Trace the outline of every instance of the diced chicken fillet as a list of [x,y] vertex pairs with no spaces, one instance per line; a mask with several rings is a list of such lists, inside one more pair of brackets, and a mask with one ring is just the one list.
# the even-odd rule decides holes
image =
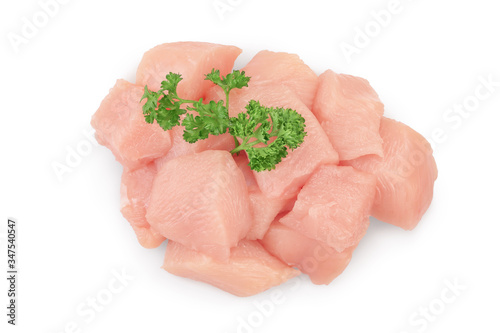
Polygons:
[[232,248],[228,262],[222,262],[199,252],[191,250],[178,243],[172,241],[168,242],[163,268],[172,274],[204,282],[237,296],[245,297],[254,295],[285,282],[290,279],[300,274],[300,272],[286,265],[270,254],[256,241],[242,240],[237,247]]
[[236,246],[241,239],[245,237],[252,224],[252,219],[249,204],[248,192],[244,177],[228,151],[207,150],[203,152],[179,157],[169,161],[162,166],[154,180],[149,207],[148,206],[146,217],[152,227],[168,239],[182,244],[191,249],[205,253],[221,261],[229,258],[230,248]]
[[221,74],[225,75],[233,70],[234,62],[241,52],[239,48],[234,46],[222,45],[203,42],[176,42],[158,45],[145,53],[138,67],[136,75],[136,83],[144,87],[146,85],[151,89],[156,91],[160,89],[161,83],[170,72],[181,74],[183,79],[178,86],[177,93],[182,98],[192,100],[198,100],[203,97],[206,91],[214,84],[209,81],[205,80],[205,75],[209,73],[214,69],[219,69]]
[[[266,107],[281,107],[294,109],[305,118],[307,136],[299,148],[289,151],[289,155],[278,164],[275,169],[270,171],[254,172],[255,177],[261,191],[268,197],[274,198],[289,199],[296,197],[299,190],[318,167],[324,164],[338,164],[339,160],[337,152],[333,148],[323,129],[312,113],[297,97],[290,89],[283,85],[264,83],[252,84],[251,80],[248,88],[231,91],[230,98],[229,113],[232,118],[245,111],[245,107],[250,100],[256,100]],[[207,98],[211,100],[219,100],[222,96],[219,88],[211,88],[207,94]]]
[[340,253],[324,244],[316,240],[311,239],[292,229],[280,223],[273,223],[261,243],[266,250],[289,265],[299,268],[303,273],[308,274],[311,280],[315,284],[329,284],[344,271],[351,259],[354,246],[346,249]]
[[309,237],[323,243],[339,252],[351,247],[357,245],[366,232],[369,225],[369,215],[375,195],[376,179],[372,174],[358,171],[351,167],[326,165],[319,168],[304,186],[299,194],[292,211],[283,217],[279,222]]
[[143,95],[143,87],[128,82],[124,80],[118,80],[115,86],[111,89],[109,94],[105,97],[100,106],[92,118],[91,125],[95,128],[97,141],[111,150],[117,160],[126,168],[133,170],[145,165],[157,158],[165,155],[171,147],[171,140],[170,133],[165,131],[156,124],[149,124],[145,121],[142,109],[141,99]]
[[380,120],[384,112],[384,106],[380,101],[377,94],[365,79],[353,76],[333,73],[330,69],[319,76],[319,86],[312,111],[318,119],[334,147],[339,154],[340,160],[349,160],[369,154],[383,156],[382,140],[379,133]]
[[147,165],[134,171],[124,170],[122,175],[121,184],[121,213],[129,222],[136,234],[138,240],[141,245],[146,248],[157,248],[166,238],[152,228],[146,219],[146,212],[149,202],[153,181],[156,175],[156,168],[154,162]]
[[183,139],[184,127],[182,126],[177,126],[170,130],[172,137],[172,146],[168,153],[164,156],[154,161],[159,169],[160,167],[168,161],[181,156],[197,153],[207,150],[224,150],[229,151],[235,148],[234,138],[228,133],[216,136],[210,134],[207,139],[198,141],[194,143],[189,143]]
[[432,154],[432,149],[426,139],[411,128],[400,122],[384,117],[381,122],[380,132],[384,142],[384,157],[369,155],[345,163],[365,172],[373,173],[377,178],[377,191],[371,215],[380,220],[400,227],[407,230],[414,229],[430,205],[433,197],[434,182],[437,178],[438,173],[436,164]]
[[251,78],[251,83],[259,83],[282,84],[290,88],[309,109],[312,108],[314,99],[318,85],[318,76],[300,59],[298,55],[281,52],[275,52],[264,50],[255,55],[252,59],[242,70]]
[[247,239],[251,240],[262,239],[266,233],[270,225],[278,214],[282,211],[289,200],[278,198],[270,198],[264,195],[258,186],[253,173],[248,164],[249,160],[243,152],[234,157],[235,161],[245,177],[246,182],[249,193],[250,205],[250,209],[252,213],[253,223],[246,237]]

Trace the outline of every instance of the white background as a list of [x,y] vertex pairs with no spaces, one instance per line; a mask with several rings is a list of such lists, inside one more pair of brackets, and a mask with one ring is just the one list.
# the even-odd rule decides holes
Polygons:
[[[401,8],[388,25],[373,33],[368,46],[362,46],[349,62],[341,50],[342,43],[353,44],[356,32],[374,20],[370,13],[388,8],[389,0],[363,1],[290,1],[226,0],[234,6],[221,17],[214,8],[214,1],[118,1],[74,0],[62,5],[48,23],[15,50],[7,37],[21,33],[24,16],[30,21],[42,9],[37,1],[2,1],[0,6],[1,38],[0,201],[2,273],[6,269],[5,233],[7,216],[18,219],[19,267],[18,327],[6,326],[6,281],[3,273],[0,284],[1,332],[62,332],[75,321],[80,332],[237,332],[242,320],[254,324],[239,332],[418,332],[423,326],[409,322],[419,308],[438,306],[447,281],[455,281],[467,288],[427,323],[424,332],[500,332],[499,219],[497,214],[499,203],[500,86],[454,127],[443,119],[446,110],[473,97],[482,77],[500,81],[499,11],[492,0],[457,1],[401,0]],[[187,40],[233,44],[244,50],[235,67],[240,68],[260,49],[297,53],[319,74],[327,68],[368,78],[386,106],[386,115],[407,123],[427,137],[440,127],[447,137],[434,147],[439,173],[432,206],[415,231],[407,232],[374,220],[345,272],[329,286],[315,286],[305,279],[276,288],[285,298],[266,318],[254,304],[269,301],[272,290],[250,298],[238,298],[210,286],[173,276],[160,269],[165,246],[151,251],[141,248],[119,210],[119,189],[121,168],[108,149],[98,146],[59,181],[51,166],[55,162],[64,163],[68,152],[87,140],[82,133],[90,130],[89,120],[117,78],[135,80],[135,71],[143,53],[157,44]],[[123,270],[135,278],[90,320],[76,312],[91,297],[102,294],[113,279],[113,270]]]

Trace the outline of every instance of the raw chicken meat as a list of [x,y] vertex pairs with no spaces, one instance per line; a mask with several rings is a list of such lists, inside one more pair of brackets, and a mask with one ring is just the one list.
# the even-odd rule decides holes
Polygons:
[[310,110],[312,107],[318,84],[318,76],[300,59],[298,55],[281,52],[273,52],[265,50],[260,52],[242,69],[251,79],[251,83],[268,83],[274,85],[282,84],[291,89]]
[[249,163],[248,159],[244,153],[240,153],[239,156],[234,157],[235,161],[245,177],[245,178],[249,193],[250,205],[250,209],[252,213],[253,223],[246,237],[247,239],[251,240],[262,239],[267,231],[270,225],[278,214],[282,211],[289,200],[278,198],[270,198],[264,195],[258,186],[253,173],[248,164]]
[[313,109],[313,113],[315,114],[339,155],[340,160],[349,160],[369,154],[383,155],[382,140],[379,133],[380,120],[384,112],[384,106],[380,101],[377,95],[366,79],[342,74],[337,74],[329,69],[319,77],[319,85]]
[[279,222],[313,239],[322,242],[340,252],[350,247],[357,245],[365,233],[369,225],[369,213],[375,196],[376,178],[371,174],[358,171],[351,167],[326,165],[319,168],[302,189],[299,194],[292,211],[283,217]]
[[191,250],[175,242],[169,241],[167,247],[163,268],[173,274],[208,283],[232,294],[243,297],[257,294],[282,283],[300,274],[298,270],[293,269],[271,255],[256,241],[242,240],[237,247],[232,248],[229,261],[225,262],[218,261],[202,253]]
[[124,80],[118,80],[116,84],[102,102],[99,108],[93,116],[91,123],[96,131],[95,137],[99,143],[109,148],[113,153],[118,161],[126,168],[133,170],[145,165],[157,158],[166,154],[172,145],[171,140],[170,133],[165,131],[158,126],[146,123],[143,116],[141,99],[143,94],[143,87],[132,84]]
[[182,244],[191,249],[202,252],[222,261],[229,258],[230,248],[236,246],[239,240],[245,237],[252,224],[247,187],[242,173],[235,163],[230,153],[226,151],[208,150],[204,152],[178,157],[167,162],[159,170],[153,184],[149,206],[147,210],[146,218],[154,229],[168,239]]
[[384,141],[384,158],[372,155],[361,157],[355,160],[345,162],[345,164],[351,165],[357,169],[374,174],[377,178],[377,188],[375,200],[370,214],[382,221],[393,224],[407,230],[413,229],[418,223],[432,202],[434,182],[437,178],[437,169],[430,145],[423,136],[404,124],[385,117],[381,120],[380,133]]
[[188,143],[183,139],[184,127],[180,126],[177,126],[170,130],[172,137],[172,147],[166,155],[154,161],[159,169],[163,164],[172,159],[182,156],[200,152],[207,150],[224,150],[229,151],[235,148],[234,138],[228,133],[216,136],[210,135],[206,140],[200,140],[195,143]]
[[[230,118],[246,111],[248,101],[255,100],[267,107],[290,108],[304,116],[307,134],[303,143],[270,171],[257,172],[250,169],[246,150],[232,156],[236,140],[228,132],[189,144],[183,139],[183,125],[164,131],[157,123],[149,124],[144,120],[142,99],[145,84],[152,90],[158,90],[166,75],[171,72],[183,75],[177,91],[181,99],[227,102],[222,88],[205,79],[205,75],[216,69],[224,76],[230,73],[241,50],[237,47],[199,42],[178,42],[160,45],[146,52],[137,70],[136,85],[119,79],[92,118],[98,142],[108,147],[123,166],[121,189],[121,212],[131,225],[142,247],[155,248],[169,238],[163,268],[172,274],[205,282],[238,296],[252,296],[282,283],[304,272],[316,284],[329,284],[346,268],[356,247],[367,231],[370,214],[383,221],[408,229],[414,228],[431,203],[437,170],[430,146],[423,137],[404,124],[383,117],[384,106],[367,80],[326,70],[319,78],[297,55],[279,52],[261,51],[243,69],[251,79],[247,87],[231,90],[228,108]],[[209,126],[227,126],[234,131],[235,121],[225,122],[204,118]],[[225,116],[225,109],[219,109],[215,117]],[[158,120],[167,116],[159,111]]]
[[265,249],[289,265],[297,267],[302,272],[309,275],[311,281],[315,284],[330,284],[336,277],[342,273],[349,263],[355,246],[346,249],[340,253],[320,242],[309,238],[294,230],[282,224],[275,222],[271,226],[261,242]]
[[[200,42],[179,42],[159,45],[146,52],[138,68],[136,77],[138,84],[146,85],[153,90],[158,90],[162,81],[169,72],[180,73],[183,79],[179,84],[177,91],[179,96],[185,99],[198,100],[205,96],[207,90],[215,85],[205,79],[205,75],[211,72],[214,68],[219,69],[222,75],[231,72],[236,59],[241,52],[238,47]],[[157,160],[157,167],[174,158],[189,154],[201,152],[209,149],[218,150],[230,150],[234,148],[234,139],[228,134],[217,136],[210,135],[208,139],[191,144],[183,140],[183,126],[178,126],[170,130],[173,142],[172,147],[164,157]]]
[[124,170],[122,175],[121,186],[121,214],[128,220],[136,234],[138,240],[141,245],[146,248],[154,248],[159,246],[166,238],[152,228],[146,219],[146,210],[149,204],[151,189],[157,172],[154,162],[147,165],[134,171]]
[[156,91],[160,89],[161,83],[170,72],[182,74],[183,80],[179,83],[177,91],[179,96],[184,99],[197,100],[203,97],[206,91],[214,84],[209,81],[205,80],[205,75],[211,72],[214,68],[220,70],[221,74],[225,75],[233,70],[234,62],[242,50],[234,46],[223,45],[201,42],[178,42],[159,45],[148,51],[144,55],[139,65],[136,75],[136,82],[143,87],[146,85],[151,89]]
[[[270,171],[254,172],[259,187],[266,197],[288,199],[295,197],[300,189],[311,175],[322,164],[338,164],[338,154],[333,148],[324,131],[312,113],[296,96],[290,89],[283,85],[266,83],[254,84],[250,81],[249,87],[238,90],[233,90],[230,95],[229,114],[233,117],[240,113],[245,111],[245,107],[251,99],[257,100],[267,107],[277,107],[292,108],[302,115],[305,119],[307,135],[299,148],[289,152],[288,156],[277,165],[275,170]],[[213,88],[207,94],[207,98],[211,100],[221,100],[220,89]]]

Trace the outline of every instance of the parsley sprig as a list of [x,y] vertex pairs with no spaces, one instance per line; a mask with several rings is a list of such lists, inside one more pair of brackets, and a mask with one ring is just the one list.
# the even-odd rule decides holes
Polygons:
[[[246,112],[239,113],[236,117],[229,117],[229,96],[232,89],[240,89],[247,86],[250,79],[244,72],[236,70],[224,76],[220,76],[220,71],[213,69],[205,78],[222,88],[226,97],[225,101],[210,101],[206,103],[201,99],[197,101],[180,98],[177,93],[177,88],[182,79],[181,74],[169,73],[161,84],[161,89],[156,92],[150,90],[146,85],[144,94],[141,100],[146,99],[143,109],[146,122],[151,123],[157,122],[159,126],[165,130],[169,130],[178,125],[184,126],[183,139],[191,144],[204,139],[211,135],[219,135],[228,132],[234,137],[236,147],[231,151],[233,155],[245,150],[248,155],[251,169],[257,171],[271,170],[288,155],[288,149],[293,150],[299,147],[306,135],[304,118],[295,110],[288,108],[271,108],[261,105],[258,101],[252,100],[246,105]],[[180,120],[185,113],[184,119]]]

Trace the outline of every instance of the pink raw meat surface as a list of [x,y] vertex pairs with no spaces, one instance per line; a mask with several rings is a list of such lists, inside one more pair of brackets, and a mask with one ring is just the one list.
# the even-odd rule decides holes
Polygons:
[[252,225],[246,237],[247,239],[251,240],[262,239],[267,231],[270,225],[278,214],[282,211],[289,200],[278,198],[270,198],[265,196],[259,188],[254,175],[248,164],[249,162],[247,157],[244,153],[240,153],[239,156],[234,157],[235,161],[245,177],[249,193],[250,205],[253,221]]
[[158,168],[168,161],[181,156],[197,153],[207,150],[224,150],[229,151],[235,148],[234,138],[228,133],[216,136],[210,135],[207,139],[198,141],[194,143],[188,143],[183,139],[184,127],[182,126],[177,126],[170,130],[173,142],[171,148],[165,156],[158,158],[155,162]]
[[282,283],[300,274],[300,272],[286,265],[270,254],[256,241],[242,240],[237,247],[232,248],[228,262],[221,262],[202,253],[191,250],[178,243],[172,241],[168,242],[163,268],[172,274],[204,282],[214,286],[232,294],[243,297],[250,296],[257,294]]
[[369,154],[383,155],[382,140],[379,133],[380,120],[384,112],[384,106],[375,92],[366,79],[353,76],[333,73],[330,69],[319,76],[319,86],[312,111],[318,119],[334,147],[339,154],[340,160],[349,160]]
[[176,42],[158,45],[145,53],[138,67],[136,75],[136,83],[144,87],[146,85],[151,89],[156,91],[160,89],[160,84],[170,72],[182,74],[183,80],[179,84],[177,92],[180,97],[186,99],[197,100],[203,97],[205,93],[214,83],[205,80],[205,74],[209,74],[213,68],[218,69],[224,75],[232,71],[234,62],[241,52],[239,48],[234,46],[222,45],[203,42]]
[[290,88],[309,109],[312,108],[314,99],[318,85],[318,76],[300,59],[298,55],[281,52],[274,52],[265,50],[259,52],[242,70],[251,78],[251,83],[259,83],[282,84]]
[[357,245],[365,233],[369,225],[369,213],[375,196],[376,178],[371,174],[355,170],[351,167],[328,165],[319,168],[302,189],[299,194],[292,211],[283,217],[279,222],[311,238],[319,241],[340,252],[350,247]]
[[[242,150],[237,156],[230,153],[238,143],[229,132],[190,144],[183,139],[183,125],[164,131],[157,123],[147,124],[142,109],[145,86],[154,91],[161,89],[161,83],[170,72],[182,75],[176,94],[183,100],[226,101],[224,90],[206,79],[205,75],[216,69],[224,76],[231,72],[241,51],[238,47],[202,42],[175,42],[156,46],[145,53],[136,71],[136,84],[118,80],[91,119],[98,142],[109,148],[123,167],[121,186],[121,212],[131,225],[140,244],[146,248],[156,248],[168,239],[163,268],[173,274],[207,283],[237,296],[252,296],[289,280],[302,272],[308,274],[313,284],[329,284],[343,272],[351,260],[353,252],[368,229],[369,215],[407,230],[414,229],[431,203],[438,170],[429,143],[419,134],[404,124],[384,117],[384,106],[367,80],[326,70],[319,78],[297,55],[281,52],[261,51],[241,70],[251,77],[247,87],[231,90],[228,108],[229,117],[237,117],[253,99],[266,107],[293,109],[305,118],[306,134],[303,144],[289,153],[273,170],[257,172],[250,169],[247,151]],[[182,108],[187,109],[193,103],[184,103]],[[235,123],[229,119],[229,129]],[[196,116],[196,110],[187,110]],[[255,148],[266,146],[261,142]]]
[[315,284],[329,284],[344,271],[351,259],[354,247],[349,248],[340,253],[316,240],[311,239],[292,229],[280,223],[273,223],[261,243],[266,250],[289,265],[299,268],[303,273],[308,274],[311,280]]
[[141,99],[143,94],[143,87],[132,84],[124,80],[118,80],[115,86],[111,89],[109,94],[105,97],[96,113],[92,117],[91,124],[96,130],[96,138],[99,143],[109,148],[113,153],[116,159],[125,167],[131,170],[136,169],[147,164],[157,158],[166,154],[172,145],[170,133],[166,132],[157,125],[153,125],[146,123],[143,115]]
[[[233,117],[242,112],[246,112],[245,107],[251,99],[256,100],[267,107],[281,107],[294,109],[305,118],[307,136],[301,146],[293,151],[289,151],[289,155],[278,164],[275,169],[270,171],[254,172],[255,177],[260,189],[267,197],[289,199],[295,197],[300,189],[315,170],[323,164],[339,164],[338,156],[321,126],[312,113],[296,96],[290,89],[283,85],[264,83],[253,84],[250,80],[249,87],[238,90],[233,90],[230,95],[229,115]],[[222,96],[219,89],[212,88],[206,95],[211,100],[219,100]]]
[[438,176],[437,168],[430,145],[423,136],[404,124],[385,117],[381,120],[380,132],[384,142],[384,158],[369,155],[345,163],[351,165],[357,169],[374,174],[377,178],[377,191],[371,215],[382,221],[393,224],[407,230],[413,229],[418,223],[430,205],[433,195],[434,183]]
[[154,162],[147,165],[134,171],[124,170],[122,176],[120,194],[121,192],[121,213],[129,222],[136,234],[138,240],[141,245],[146,248],[157,248],[166,238],[152,228],[146,219],[146,210],[148,206],[153,182],[157,172]]
[[159,170],[153,184],[150,202],[146,216],[149,223],[165,237],[193,249],[207,254],[219,260],[228,260],[230,248],[236,246],[239,240],[245,237],[252,224],[252,219],[249,204],[248,192],[244,176],[235,163],[230,153],[226,151],[209,150],[204,152],[182,156],[167,162]]

